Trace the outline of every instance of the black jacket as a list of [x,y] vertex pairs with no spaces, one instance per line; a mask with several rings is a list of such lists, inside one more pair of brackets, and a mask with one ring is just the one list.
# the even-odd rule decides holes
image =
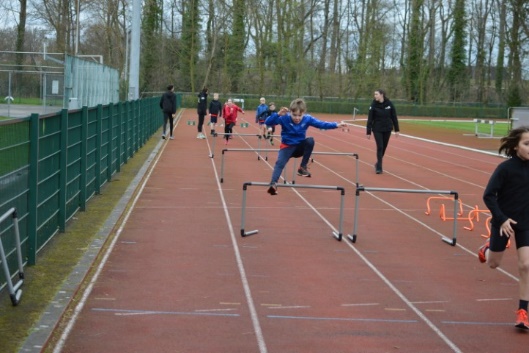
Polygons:
[[176,95],[171,91],[166,91],[162,96],[159,103],[160,108],[162,109],[164,113],[175,114],[177,106],[176,105]]
[[529,161],[524,161],[515,155],[511,158],[499,164],[491,176],[484,192],[483,199],[485,204],[492,214],[491,224],[499,229],[509,217],[518,223],[512,227],[519,230],[529,230]]
[[377,132],[388,132],[394,130],[399,133],[399,126],[396,111],[391,101],[386,99],[381,103],[375,100],[371,104],[369,111],[367,123],[366,128],[366,134],[370,135],[372,131]]
[[210,103],[209,108],[209,112],[211,115],[215,115],[219,117],[222,117],[222,104],[217,100],[212,100]]
[[208,96],[207,92],[202,91],[198,94],[198,98],[197,113],[200,114],[207,114],[207,96]]

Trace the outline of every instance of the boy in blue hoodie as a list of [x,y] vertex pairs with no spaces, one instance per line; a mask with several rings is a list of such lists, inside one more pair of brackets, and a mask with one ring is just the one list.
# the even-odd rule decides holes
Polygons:
[[303,99],[299,98],[292,101],[289,108],[282,107],[278,113],[274,113],[266,119],[265,124],[269,126],[281,125],[281,144],[278,154],[278,158],[275,164],[271,179],[270,186],[267,192],[272,195],[277,195],[277,182],[283,170],[290,158],[295,158],[302,157],[302,159],[297,174],[306,177],[312,177],[307,169],[307,165],[310,159],[315,143],[312,137],[306,137],[306,130],[311,126],[321,129],[334,129],[348,126],[343,122],[329,122],[321,121],[306,113],[306,104]]

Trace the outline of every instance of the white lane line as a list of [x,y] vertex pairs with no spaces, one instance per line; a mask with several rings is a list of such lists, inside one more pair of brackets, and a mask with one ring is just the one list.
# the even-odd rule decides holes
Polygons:
[[[267,353],[267,349],[255,306],[245,269],[243,263],[239,248],[237,244],[236,238],[228,208],[224,195],[218,172],[213,158],[211,158],[211,162],[222,204],[234,251],[237,265],[240,275],[244,291],[256,337],[260,353]],[[210,155],[213,153],[209,144],[209,139],[206,139]]]
[[72,315],[54,348],[53,353],[60,353],[64,347],[65,342],[72,330],[77,319],[88,299],[98,278],[107,262],[110,255],[122,232],[144,189],[167,144],[165,142],[156,156],[148,171],[144,177],[141,186],[137,189],[137,193],[126,213],[110,244],[104,253],[104,254],[82,296],[75,308]]

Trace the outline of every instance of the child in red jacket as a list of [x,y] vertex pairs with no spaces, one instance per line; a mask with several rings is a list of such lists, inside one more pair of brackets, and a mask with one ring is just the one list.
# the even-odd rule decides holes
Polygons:
[[232,129],[235,125],[237,121],[237,116],[238,112],[242,112],[242,114],[245,114],[244,110],[240,108],[240,107],[233,103],[233,101],[230,97],[227,102],[224,106],[222,114],[225,120],[225,140],[226,138],[225,144],[227,145],[233,131]]

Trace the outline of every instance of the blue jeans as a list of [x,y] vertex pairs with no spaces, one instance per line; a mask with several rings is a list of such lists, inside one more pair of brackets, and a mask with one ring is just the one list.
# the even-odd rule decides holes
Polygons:
[[281,174],[283,170],[290,158],[296,158],[303,157],[299,167],[306,168],[314,148],[315,142],[312,137],[308,137],[301,143],[297,145],[294,145],[279,149],[278,158],[275,164],[274,169],[272,174],[271,183],[277,183]]

